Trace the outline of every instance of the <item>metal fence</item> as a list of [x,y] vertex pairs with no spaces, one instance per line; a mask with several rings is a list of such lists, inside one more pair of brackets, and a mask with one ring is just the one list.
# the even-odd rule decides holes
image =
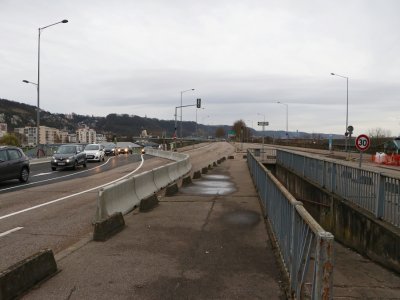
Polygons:
[[391,176],[365,168],[360,168],[352,165],[346,162],[340,162],[326,158],[318,158],[302,153],[302,154],[284,150],[277,150],[277,155],[276,159],[277,163],[296,174],[303,177],[312,182],[374,214],[376,218],[382,219],[400,228],[400,177]]
[[264,209],[265,215],[271,227],[279,248],[282,261],[289,279],[292,296],[300,299],[307,295],[314,299],[332,299],[333,275],[333,235],[322,228],[303,207],[302,203],[296,200],[272,174],[257,160],[252,151],[248,151],[247,160],[249,169],[256,187]]

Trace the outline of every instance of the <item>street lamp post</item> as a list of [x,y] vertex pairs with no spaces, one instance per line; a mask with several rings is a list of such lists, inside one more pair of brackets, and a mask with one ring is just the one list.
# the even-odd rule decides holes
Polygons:
[[183,105],[182,103],[183,93],[190,91],[194,91],[196,89],[192,88],[194,89],[190,89],[179,92],[181,93],[180,106],[180,137],[182,141],[182,105]]
[[345,136],[345,151],[348,152],[348,117],[348,79],[349,79],[348,77],[333,73],[331,73],[331,75],[341,77],[346,79],[346,88],[347,92],[346,99],[346,119]]
[[39,143],[39,112],[39,86],[38,84],[27,80],[23,80],[24,83],[27,83],[35,85],[37,90],[37,100],[38,98],[37,107],[37,126],[36,141],[36,145],[40,144]]
[[289,138],[288,129],[288,104],[286,103],[282,103],[284,102],[277,101],[278,104],[281,104],[286,106],[286,136],[287,140]]
[[[37,86],[37,143],[39,146],[40,142],[40,136],[39,132],[40,124],[40,44],[41,38],[40,40],[42,30],[55,25],[62,23],[66,23],[69,21],[65,19],[63,20],[55,23],[42,27],[38,28],[38,65]],[[27,83],[33,83],[31,82],[23,81]]]

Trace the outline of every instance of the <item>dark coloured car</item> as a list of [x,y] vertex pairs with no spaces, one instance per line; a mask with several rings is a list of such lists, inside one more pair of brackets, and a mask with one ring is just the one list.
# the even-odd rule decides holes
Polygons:
[[118,155],[119,151],[118,152],[118,148],[115,144],[111,143],[110,144],[106,144],[104,150],[105,155],[107,156],[114,155],[112,156]]
[[54,172],[57,167],[64,168],[71,168],[76,169],[78,165],[82,165],[86,168],[87,164],[86,154],[83,150],[83,145],[66,144],[60,146],[52,158],[51,163],[51,167]]
[[30,172],[30,166],[29,159],[20,148],[12,146],[0,146],[0,181],[15,179],[19,179],[23,183],[28,181]]

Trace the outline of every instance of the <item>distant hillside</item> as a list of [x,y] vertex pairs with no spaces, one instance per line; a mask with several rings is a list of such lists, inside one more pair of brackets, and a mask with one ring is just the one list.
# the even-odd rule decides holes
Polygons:
[[[174,132],[175,124],[174,120],[161,120],[125,114],[110,114],[105,117],[99,117],[86,115],[70,114],[53,114],[47,111],[42,110],[40,114],[40,125],[66,130],[71,133],[75,132],[80,125],[84,124],[95,130],[110,137],[117,136],[122,142],[123,140],[130,141],[134,137],[138,137],[144,128],[149,135],[172,137]],[[14,131],[14,128],[29,126],[36,126],[36,107],[34,106],[4,99],[0,99],[0,123],[8,123],[8,131]],[[198,135],[203,137],[214,136],[215,132],[218,127],[223,127],[226,133],[230,130],[232,126],[228,125],[207,126],[198,124],[197,129]],[[325,139],[329,138],[329,134],[298,132],[289,132],[289,138],[312,139]],[[183,122],[183,127],[182,132],[183,136],[196,136],[196,122]],[[275,139],[286,138],[286,131],[272,131],[266,130],[265,135]],[[256,136],[262,136],[262,131],[257,131],[250,129],[251,135]],[[333,135],[333,138],[341,138],[343,136]],[[180,127],[178,122],[178,135],[180,132]]]
[[[144,128],[148,134],[154,136],[164,136],[171,137],[174,132],[175,124],[174,120],[161,120],[125,114],[110,114],[105,117],[98,117],[86,115],[79,115],[73,113],[69,115],[63,114],[54,114],[42,110],[40,114],[40,125],[66,130],[71,133],[75,131],[82,123],[99,132],[111,136],[117,136],[123,139],[129,140],[133,137],[138,137]],[[4,99],[0,99],[0,123],[8,123],[8,131],[13,131],[15,127],[36,126],[36,107],[31,105],[21,103]],[[182,132],[183,136],[196,136],[196,122],[183,122],[183,128]],[[198,133],[203,136],[214,135],[217,126],[210,126],[198,125]],[[223,126],[226,132],[230,129],[230,126]],[[178,133],[180,132],[178,127]]]

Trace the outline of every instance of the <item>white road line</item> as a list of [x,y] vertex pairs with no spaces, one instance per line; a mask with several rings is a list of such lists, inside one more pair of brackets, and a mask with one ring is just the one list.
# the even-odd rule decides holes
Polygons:
[[43,176],[44,175],[53,174],[56,172],[48,172],[46,173],[41,173],[34,175],[32,175],[32,177]]
[[2,233],[0,233],[0,237],[3,237],[9,234],[19,230],[23,229],[23,227],[17,227],[15,228]]
[[[87,172],[92,170],[103,166],[107,164],[111,158],[107,158],[109,159],[104,163],[95,167],[88,169],[83,170],[78,172],[74,172],[74,173],[58,177],[48,179],[30,183],[28,183],[21,185],[17,185],[12,187],[1,189],[0,188],[0,192],[3,191],[19,188],[27,186],[45,182],[56,180],[62,178],[73,176],[80,173]],[[49,173],[53,173],[55,172],[51,172]],[[43,172],[42,174],[44,174]],[[37,174],[36,176],[38,176]]]
[[141,157],[141,162],[139,166],[133,171],[125,175],[120,178],[110,182],[90,189],[77,193],[60,198],[31,207],[18,211],[2,216],[0,216],[0,220],[8,218],[12,216],[20,214],[29,211],[45,206],[58,202],[77,196],[97,189],[116,182],[124,178],[129,176],[139,170],[142,166],[144,162],[144,159],[142,154]]

